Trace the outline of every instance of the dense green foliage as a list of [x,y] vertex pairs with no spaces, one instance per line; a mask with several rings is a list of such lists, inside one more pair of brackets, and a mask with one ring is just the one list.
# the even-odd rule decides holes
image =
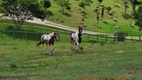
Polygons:
[[46,8],[49,8],[51,5],[49,1],[50,0],[1,0],[1,4],[0,5],[2,10],[5,15],[10,17],[14,22],[15,25],[17,29],[20,29],[23,24],[25,20],[30,19],[33,17],[36,17],[42,19],[40,20],[44,20],[45,19],[47,14],[46,13]]
[[138,26],[140,31],[142,30],[142,5],[141,5],[137,8],[139,9],[135,11],[134,16],[134,17],[136,21],[136,25]]

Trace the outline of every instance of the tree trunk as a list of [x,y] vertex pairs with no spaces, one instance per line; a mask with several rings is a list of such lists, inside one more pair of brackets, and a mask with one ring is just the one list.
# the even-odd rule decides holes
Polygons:
[[23,20],[19,20],[19,21],[13,19],[13,21],[17,30],[20,30],[24,22]]
[[61,14],[64,14],[64,7],[61,7]]

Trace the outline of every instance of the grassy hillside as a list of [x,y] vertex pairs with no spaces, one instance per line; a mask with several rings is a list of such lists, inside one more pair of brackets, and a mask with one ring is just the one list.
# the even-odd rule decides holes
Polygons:
[[[127,20],[122,17],[122,15],[124,12],[124,5],[122,1],[123,0],[114,0],[117,2],[115,2],[112,0],[103,0],[103,3],[101,3],[107,7],[109,6],[112,7],[111,13],[112,12],[116,13],[112,16],[111,16],[107,14],[107,10],[105,10],[105,12],[103,22],[101,19],[100,24],[101,28],[99,28],[97,27],[96,14],[93,12],[98,4],[97,0],[92,0],[95,1],[91,4],[92,5],[86,8],[87,13],[87,17],[84,22],[86,26],[85,29],[93,31],[104,32],[109,33],[113,33],[117,31],[125,31],[132,35],[132,34],[134,35],[135,34],[139,34],[138,29],[138,28],[134,26],[134,21],[132,21],[132,23],[133,27],[130,27],[130,20]],[[53,15],[48,18],[48,20],[50,20],[54,22],[62,24],[73,27],[77,27],[80,23],[81,21],[81,17],[82,17],[80,12],[79,9],[80,9],[78,5],[79,2],[75,0],[70,0],[71,6],[72,7],[71,11],[69,11],[65,10],[65,14],[63,15],[61,15],[59,11],[60,9],[60,8],[56,3],[51,0],[52,4],[51,8],[47,9],[52,12]],[[129,8],[127,9],[127,13],[130,14],[131,14],[132,10],[130,2],[129,4]],[[114,25],[119,26],[119,28],[117,28],[117,29],[112,26]],[[117,22],[113,21],[116,20],[117,20]]]

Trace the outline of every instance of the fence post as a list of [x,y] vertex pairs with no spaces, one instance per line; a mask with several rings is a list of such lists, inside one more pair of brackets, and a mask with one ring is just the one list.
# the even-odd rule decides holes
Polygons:
[[13,32],[13,37],[15,40],[15,29]]
[[60,33],[58,33],[58,41],[60,41]]
[[89,33],[88,35],[88,43],[89,41]]
[[25,39],[27,39],[27,34],[25,30]]
[[2,39],[2,30],[0,30],[1,35],[0,33],[0,39]]
[[106,43],[108,40],[108,35],[106,35]]
[[97,33],[97,43],[99,39],[99,35]]
[[139,41],[141,41],[141,36],[139,34]]
[[38,42],[38,37],[39,33],[37,31],[37,40]]
[[132,35],[131,37],[131,42],[132,40]]

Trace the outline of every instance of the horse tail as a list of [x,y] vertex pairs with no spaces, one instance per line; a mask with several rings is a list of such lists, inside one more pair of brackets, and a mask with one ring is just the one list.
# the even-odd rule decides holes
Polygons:
[[38,42],[36,46],[38,46],[42,44],[43,44],[43,37],[41,37],[41,39],[39,43]]
[[38,46],[42,44],[41,40],[39,43],[38,42],[36,46]]

